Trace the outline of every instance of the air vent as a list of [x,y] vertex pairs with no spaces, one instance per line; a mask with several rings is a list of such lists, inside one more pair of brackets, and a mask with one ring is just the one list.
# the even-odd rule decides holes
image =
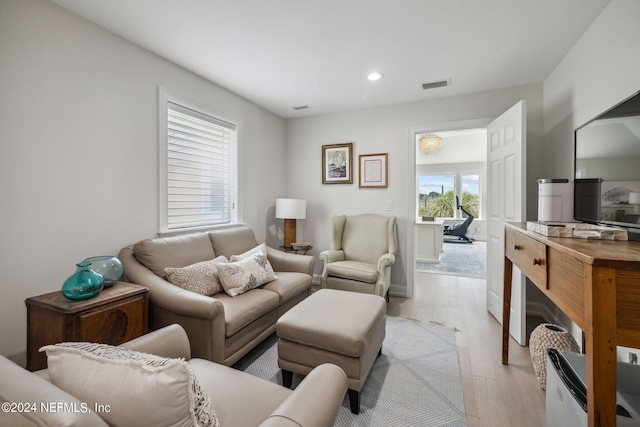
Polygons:
[[450,85],[450,80],[443,80],[441,81],[432,82],[426,83],[422,83],[422,89],[425,90],[437,88],[441,87],[445,87]]
[[298,106],[292,108],[295,110],[303,110],[312,108],[308,105],[301,105],[303,106]]

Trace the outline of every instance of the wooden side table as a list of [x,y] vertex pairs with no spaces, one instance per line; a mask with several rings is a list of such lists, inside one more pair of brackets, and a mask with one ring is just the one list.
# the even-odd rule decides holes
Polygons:
[[28,298],[25,302],[27,306],[27,369],[32,371],[47,368],[46,354],[38,352],[42,346],[65,341],[81,341],[117,345],[147,333],[148,329],[148,288],[130,283],[119,282],[109,288],[105,289],[93,298],[75,301],[68,299],[59,291]]
[[313,247],[314,246],[310,245],[298,248],[291,246],[285,246],[281,245],[280,244],[279,249],[285,252],[290,253],[306,255],[308,251],[312,249]]

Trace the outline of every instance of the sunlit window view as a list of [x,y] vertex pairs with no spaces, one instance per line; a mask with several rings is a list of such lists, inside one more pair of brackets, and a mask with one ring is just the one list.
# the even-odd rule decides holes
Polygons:
[[[463,207],[475,217],[479,218],[480,207],[479,203],[480,199],[480,175],[476,173],[462,174],[455,174],[422,175],[418,177],[418,191],[419,195],[418,206],[418,217],[429,216],[448,218],[463,218],[467,216],[463,213],[457,211],[455,203],[455,196],[459,195]],[[460,188],[458,195],[456,192],[456,188]]]

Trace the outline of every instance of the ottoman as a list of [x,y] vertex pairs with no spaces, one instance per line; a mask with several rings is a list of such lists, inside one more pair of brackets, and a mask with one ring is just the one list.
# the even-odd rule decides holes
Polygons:
[[332,363],[342,368],[348,377],[348,389],[351,411],[356,414],[360,412],[360,393],[376,357],[381,353],[381,348],[385,335],[385,321],[386,303],[382,296],[330,289],[321,289],[292,308],[277,321],[276,332],[279,338],[278,345],[278,365],[283,375],[283,386],[291,387],[293,373],[306,375],[315,367],[324,363]]

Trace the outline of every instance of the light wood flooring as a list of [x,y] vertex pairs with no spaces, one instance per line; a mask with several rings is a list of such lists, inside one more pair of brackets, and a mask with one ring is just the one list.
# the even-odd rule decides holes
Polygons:
[[[462,379],[467,423],[468,427],[483,426],[499,427],[504,426],[532,427],[545,425],[545,393],[539,386],[533,370],[528,347],[521,347],[512,339],[510,343],[509,365],[501,365],[501,325],[486,311],[485,298],[485,279],[480,279],[418,272],[414,290],[414,298],[391,297],[386,313],[392,315],[454,327]],[[528,319],[528,333],[540,322],[535,319]]]

